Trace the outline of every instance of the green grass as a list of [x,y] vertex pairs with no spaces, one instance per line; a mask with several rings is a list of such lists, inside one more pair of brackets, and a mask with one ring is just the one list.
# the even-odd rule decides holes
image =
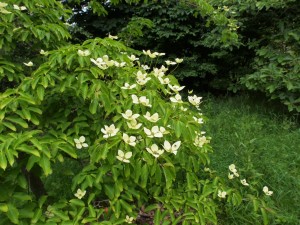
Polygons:
[[250,97],[246,96],[228,97],[204,97],[204,101],[202,108],[204,115],[208,117],[205,127],[208,135],[212,137],[211,143],[215,153],[211,155],[211,167],[226,177],[228,173],[228,166],[232,163],[246,171],[251,171],[251,173],[262,174],[261,178],[264,184],[268,186],[274,193],[272,197],[280,213],[286,218],[285,224],[299,224],[300,218],[300,136],[299,115],[289,114],[274,106],[272,102],[267,102],[263,100],[258,100],[257,96]]

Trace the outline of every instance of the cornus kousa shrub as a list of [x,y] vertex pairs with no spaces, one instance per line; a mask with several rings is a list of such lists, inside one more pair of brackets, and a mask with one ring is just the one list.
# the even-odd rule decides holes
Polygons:
[[[128,48],[116,40],[115,35],[108,38],[88,40],[81,45],[67,44],[54,50],[40,50],[34,64],[29,58],[15,66],[21,67],[17,73],[24,73],[21,80],[17,78],[18,74],[12,71],[15,83],[0,91],[0,180],[0,224],[108,224],[217,224],[219,220],[226,218],[226,213],[229,209],[243,205],[244,201],[255,202],[256,222],[262,216],[265,222],[268,218],[267,210],[257,211],[267,207],[264,198],[270,198],[272,192],[266,185],[257,192],[253,189],[244,191],[245,196],[241,194],[246,186],[252,188],[251,182],[242,178],[238,184],[231,184],[230,179],[222,179],[209,169],[210,140],[203,129],[203,116],[200,112],[202,98],[196,95],[184,97],[181,93],[185,90],[169,72],[172,68],[183,61],[179,59],[171,59],[164,65],[156,65],[156,58],[165,54],[150,51],[138,52]],[[45,186],[45,177],[53,175],[55,163],[60,162],[68,167],[67,163],[73,161],[81,165],[80,170],[73,178],[70,191],[72,197],[65,199],[58,199],[51,195]],[[10,17],[16,9],[12,4],[0,3],[1,17]],[[12,57],[14,51],[7,47],[6,54]],[[34,5],[26,4],[26,8],[34,12]],[[235,176],[239,173],[232,171]]]

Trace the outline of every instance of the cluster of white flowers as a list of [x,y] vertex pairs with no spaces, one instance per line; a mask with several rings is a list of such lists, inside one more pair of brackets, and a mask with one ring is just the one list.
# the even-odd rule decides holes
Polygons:
[[74,193],[75,197],[78,197],[76,198],[81,199],[85,196],[86,192],[85,190],[83,191],[80,189],[79,188],[75,194]]
[[136,145],[136,137],[134,136],[130,136],[125,133],[123,133],[123,138],[122,136],[123,141],[129,145],[134,146]]
[[154,113],[151,117],[151,114],[147,111],[145,115],[143,116],[149,121],[155,123],[159,120],[160,120],[158,113]]
[[196,137],[194,141],[194,145],[198,147],[202,148],[204,144],[210,143],[210,140],[204,136],[205,132],[201,131],[203,132],[197,133],[196,132]]
[[141,86],[146,84],[150,79],[151,81],[151,78],[149,77],[147,77],[147,73],[142,73],[142,71],[138,71],[136,77],[136,81],[140,86],[141,84]]
[[119,128],[115,128],[115,125],[113,124],[109,126],[105,125],[104,127],[106,128],[101,128],[101,132],[104,133],[103,137],[106,138],[115,136],[119,130]]
[[166,151],[172,153],[176,155],[177,153],[177,151],[181,144],[181,141],[178,141],[173,144],[171,144],[166,140],[165,139],[163,147],[165,150]]
[[78,50],[78,52],[77,52],[79,56],[89,56],[91,54],[89,50],[87,49],[85,50]]
[[266,186],[263,187],[263,191],[267,196],[271,196],[273,193],[273,191],[270,191],[268,187]]
[[195,95],[193,96],[188,96],[188,99],[190,103],[198,108],[201,103],[201,101],[202,97],[199,97]]
[[152,54],[150,50],[145,51],[144,49],[143,52],[143,53],[151,58],[156,58],[158,56],[162,56],[166,54],[164,53],[153,52]]
[[14,4],[13,6],[15,10],[20,10],[23,11],[28,9],[24,6],[20,6],[19,8],[19,6]]
[[104,57],[100,57],[96,59],[92,59],[92,58],[90,59],[91,61],[92,62],[101,69],[105,70],[106,69],[113,66],[120,67],[124,67],[126,64],[126,62],[122,62],[120,63],[116,61],[112,60],[109,60],[109,57],[106,55],[102,56]]
[[170,101],[174,103],[183,103],[182,98],[180,94],[176,94],[174,97],[170,97]]
[[144,127],[144,131],[146,135],[150,138],[155,138],[153,137],[162,138],[164,134],[168,133],[164,127],[153,126],[151,129],[152,130],[145,128],[147,127]]
[[131,224],[132,224],[132,223],[134,219],[134,218],[127,215],[126,214],[125,222]]
[[232,165],[229,165],[229,170],[234,174],[229,173],[228,176],[229,179],[233,179],[235,177],[239,177],[239,173],[238,173],[235,165],[234,164],[230,164]]
[[132,99],[134,104],[141,104],[148,107],[152,107],[152,105],[150,103],[149,99],[148,99],[144,96],[139,97],[139,98],[135,95],[131,95]]
[[118,150],[118,156],[117,154],[116,158],[121,161],[126,163],[130,163],[129,159],[132,157],[132,152],[129,152],[125,153],[121,150]]
[[136,84],[129,85],[128,83],[125,83],[123,87],[120,88],[125,89],[132,89],[136,87]]
[[149,148],[146,148],[146,150],[156,158],[157,158],[164,153],[164,150],[163,149],[159,149],[159,147],[155,144],[151,144],[153,145]]
[[87,145],[89,144],[85,143],[85,137],[84,136],[80,136],[79,139],[74,139],[75,145],[76,143],[76,148],[79,149],[83,148],[84,147],[85,148],[89,146]]
[[218,190],[218,197],[221,198],[226,198],[227,192],[226,191]]

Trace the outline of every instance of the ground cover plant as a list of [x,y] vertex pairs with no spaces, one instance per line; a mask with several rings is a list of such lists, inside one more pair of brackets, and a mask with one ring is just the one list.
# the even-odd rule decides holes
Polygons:
[[[206,129],[209,135],[214,137],[211,142],[215,153],[211,157],[211,167],[220,173],[226,175],[225,171],[228,164],[232,162],[239,166],[243,171],[247,171],[249,177],[260,179],[270,187],[274,192],[273,198],[276,206],[284,218],[283,224],[297,224],[300,217],[299,210],[299,195],[300,179],[299,174],[300,156],[300,134],[299,115],[287,113],[282,107],[278,107],[278,102],[269,102],[261,96],[252,93],[240,96],[214,97],[205,97],[206,101],[203,106],[206,115],[209,119],[206,124]],[[232,211],[231,218],[223,224],[239,224],[236,212]],[[248,215],[242,215],[246,218]]]
[[[183,59],[174,57],[159,65],[156,60],[165,54],[148,50],[137,51],[127,47],[113,35],[103,38],[89,39],[80,44],[68,43],[69,34],[67,26],[62,19],[70,14],[59,1],[11,1],[7,3],[0,2],[1,31],[3,35],[0,37],[1,63],[0,77],[2,82],[0,97],[0,224],[104,224],[215,224],[227,218],[230,211],[235,208],[240,208],[244,214],[250,214],[248,220],[265,224],[282,221],[273,208],[272,197],[273,191],[263,183],[251,179],[237,166],[230,162],[226,169],[228,175],[220,177],[209,168],[210,160],[208,153],[212,151],[210,140],[203,128],[204,116],[201,111],[201,97],[191,93],[184,97],[181,93],[185,87],[180,85],[172,73],[173,66],[179,66]],[[72,169],[71,178],[65,179],[66,186],[54,189],[49,182],[51,174],[67,173]]]

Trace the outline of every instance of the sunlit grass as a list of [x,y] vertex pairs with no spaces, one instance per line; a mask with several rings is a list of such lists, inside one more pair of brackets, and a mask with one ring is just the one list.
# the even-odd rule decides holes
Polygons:
[[211,167],[227,177],[228,165],[233,163],[247,171],[251,171],[251,174],[261,174],[262,181],[275,192],[272,197],[275,201],[279,212],[286,217],[286,224],[297,224],[300,220],[300,136],[299,116],[293,114],[288,114],[274,107],[271,103],[259,100],[255,97],[239,96],[235,97],[224,97],[220,98],[212,97],[206,97],[206,101],[203,104],[203,112],[209,119],[206,124],[207,133],[212,137],[212,146],[215,152],[211,156]]

